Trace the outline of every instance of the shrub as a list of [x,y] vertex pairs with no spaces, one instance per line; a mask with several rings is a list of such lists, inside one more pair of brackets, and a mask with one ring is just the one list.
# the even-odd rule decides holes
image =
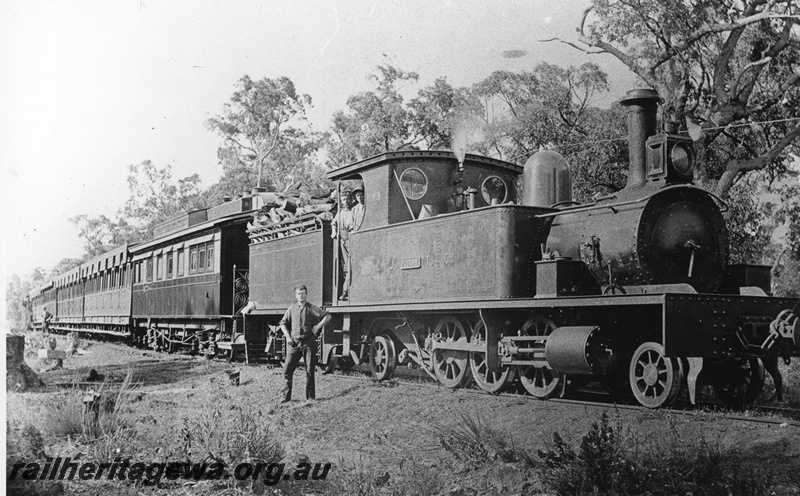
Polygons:
[[[259,420],[260,413],[255,412],[245,406],[237,405],[231,408],[223,408],[221,404],[217,404],[196,417],[183,419],[183,424],[178,437],[179,446],[167,448],[171,452],[170,457],[178,456],[194,463],[223,463],[230,472],[240,463],[265,464],[280,462],[285,455],[284,447],[278,442],[269,426]],[[238,481],[230,478],[230,484],[238,487],[249,486],[248,490],[260,493],[266,489],[261,478]]]
[[698,442],[683,440],[675,435],[670,443],[664,448],[633,437],[625,438],[611,427],[607,413],[603,413],[599,421],[593,423],[576,448],[565,441],[561,435],[554,433],[552,445],[537,452],[538,464],[535,464],[535,471],[546,488],[558,494],[641,494],[662,495],[685,494],[728,495],[765,494],[775,478],[769,472],[746,467],[734,453],[725,451],[703,439]]
[[438,437],[440,445],[457,459],[471,466],[481,465],[496,459],[507,462],[519,461],[519,454],[513,445],[508,434],[492,427],[481,417],[458,412],[456,424],[450,425],[434,424],[434,434]]
[[64,437],[82,434],[82,403],[81,398],[82,396],[79,391],[77,394],[73,393],[60,395],[49,398],[43,402],[40,414],[39,424],[43,433],[56,437]]

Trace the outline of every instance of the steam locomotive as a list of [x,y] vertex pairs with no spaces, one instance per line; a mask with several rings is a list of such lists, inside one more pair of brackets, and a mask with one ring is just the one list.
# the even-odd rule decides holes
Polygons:
[[[167,233],[150,242],[126,248],[113,260],[132,275],[120,281],[132,300],[126,322],[116,329],[139,343],[164,347],[193,346],[251,359],[284,357],[285,343],[277,325],[298,283],[308,286],[309,301],[322,302],[334,317],[320,337],[319,362],[327,371],[367,363],[377,380],[390,379],[399,365],[421,369],[448,388],[460,387],[472,380],[484,391],[498,393],[517,380],[528,393],[541,400],[562,394],[584,379],[603,382],[610,390],[652,408],[670,405],[685,389],[694,403],[698,384],[711,384],[718,397],[733,406],[753,402],[763,388],[766,367],[779,385],[778,358],[787,360],[800,354],[800,322],[794,312],[800,301],[771,297],[769,267],[728,264],[728,231],[723,215],[725,201],[693,184],[693,143],[669,125],[657,130],[658,93],[642,89],[629,92],[621,103],[628,108],[630,167],[625,189],[587,204],[572,202],[568,163],[556,151],[539,151],[523,167],[491,158],[438,151],[388,152],[327,173],[341,191],[354,183],[364,188],[366,208],[362,225],[349,236],[349,262],[331,236],[331,223],[311,214],[263,226],[245,227],[246,220],[264,201],[261,193],[205,211],[200,220],[182,219]],[[71,280],[94,288],[91,270],[87,282],[80,267]],[[40,307],[49,296],[50,287],[34,294]],[[341,267],[350,262],[349,287]],[[71,326],[86,326],[85,317]]]

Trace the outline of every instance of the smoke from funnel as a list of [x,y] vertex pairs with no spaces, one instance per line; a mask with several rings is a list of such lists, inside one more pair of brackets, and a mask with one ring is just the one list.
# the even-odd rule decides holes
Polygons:
[[464,161],[469,141],[469,129],[467,124],[463,121],[458,121],[453,128],[452,145],[452,151],[456,156],[460,165]]
[[480,133],[480,121],[476,116],[470,115],[465,115],[455,121],[452,129],[451,142],[451,149],[461,165],[464,160],[470,144],[471,143],[480,139],[480,136],[476,136]]

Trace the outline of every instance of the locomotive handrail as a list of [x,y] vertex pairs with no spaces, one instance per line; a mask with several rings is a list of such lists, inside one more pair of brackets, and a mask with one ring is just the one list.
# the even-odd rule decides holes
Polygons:
[[598,205],[597,201],[587,205],[578,207],[564,209],[557,212],[536,215],[535,218],[548,218],[566,214],[609,208],[613,211],[619,207],[640,203],[648,200],[664,191],[669,189],[688,188],[694,188],[703,191],[708,194],[721,205],[721,212],[726,212],[729,208],[728,204],[718,196],[713,193],[691,185],[675,185],[668,186],[644,197],[638,199],[625,201],[617,203],[613,203]]

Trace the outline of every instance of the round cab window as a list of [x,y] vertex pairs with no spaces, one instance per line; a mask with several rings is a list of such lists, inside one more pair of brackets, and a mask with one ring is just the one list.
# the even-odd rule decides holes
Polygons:
[[411,168],[404,171],[400,177],[403,193],[409,200],[417,200],[423,197],[427,190],[427,178],[423,172],[416,168]]
[[481,190],[483,198],[487,205],[497,205],[505,202],[507,198],[507,187],[504,181],[499,176],[490,176],[484,180]]

